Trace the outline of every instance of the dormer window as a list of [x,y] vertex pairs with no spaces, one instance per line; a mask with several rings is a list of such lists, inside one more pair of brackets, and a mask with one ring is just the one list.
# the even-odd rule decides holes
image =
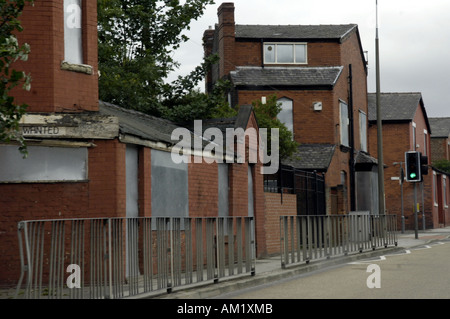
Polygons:
[[264,43],[264,64],[307,64],[307,43]]

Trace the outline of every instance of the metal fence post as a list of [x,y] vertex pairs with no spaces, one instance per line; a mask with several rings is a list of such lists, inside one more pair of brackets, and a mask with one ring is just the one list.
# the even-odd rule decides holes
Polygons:
[[114,298],[112,287],[113,283],[112,278],[112,247],[111,224],[111,218],[109,218],[107,219],[108,225],[108,254],[106,255],[108,259],[108,263],[109,285],[109,298],[112,299]]

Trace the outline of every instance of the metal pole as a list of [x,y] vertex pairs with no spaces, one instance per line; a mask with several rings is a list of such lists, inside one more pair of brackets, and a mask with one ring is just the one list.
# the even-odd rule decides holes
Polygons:
[[417,183],[414,183],[414,209],[415,227],[415,239],[418,239],[418,219],[417,202]]
[[403,171],[403,167],[401,166],[400,180],[401,188],[401,225],[401,229],[402,235],[405,231],[405,222],[404,209],[403,192],[403,181],[404,183],[403,178],[404,174]]
[[112,259],[113,258],[112,251],[112,240],[113,240],[112,236],[111,221],[112,223],[111,218],[107,218],[108,226],[108,250],[109,250],[107,255],[108,257],[108,264],[109,272],[108,270],[109,288],[109,296],[107,296],[111,299],[114,297],[113,292],[113,282],[112,277],[113,279]]
[[376,0],[376,93],[377,115],[377,138],[378,160],[378,183],[379,215],[385,215],[385,205],[384,182],[384,166],[383,151],[382,128],[382,123],[380,101],[380,74],[379,51],[379,45],[378,22],[378,0]]
[[422,200],[422,218],[423,230],[426,230],[426,226],[425,221],[426,223],[425,216],[425,212],[424,195],[424,184],[423,179],[421,183]]

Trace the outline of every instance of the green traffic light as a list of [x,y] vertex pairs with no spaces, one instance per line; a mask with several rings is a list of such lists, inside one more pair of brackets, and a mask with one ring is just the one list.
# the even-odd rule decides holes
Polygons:
[[413,179],[417,177],[416,173],[411,173],[410,175],[410,179],[411,178]]

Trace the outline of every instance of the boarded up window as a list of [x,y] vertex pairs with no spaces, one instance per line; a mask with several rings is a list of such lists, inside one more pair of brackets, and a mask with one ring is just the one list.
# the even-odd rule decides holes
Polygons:
[[41,147],[39,146],[28,146],[28,157],[24,160],[16,146],[0,146],[0,182],[53,182],[76,181],[87,180],[87,171],[88,153],[87,148]]
[[229,181],[228,168],[228,164],[218,164],[218,182],[219,202],[218,206],[219,210],[219,217],[229,217]]
[[188,171],[187,160],[177,164],[172,161],[170,152],[165,152],[151,149],[151,191],[152,217],[188,217],[189,213],[188,186]]

